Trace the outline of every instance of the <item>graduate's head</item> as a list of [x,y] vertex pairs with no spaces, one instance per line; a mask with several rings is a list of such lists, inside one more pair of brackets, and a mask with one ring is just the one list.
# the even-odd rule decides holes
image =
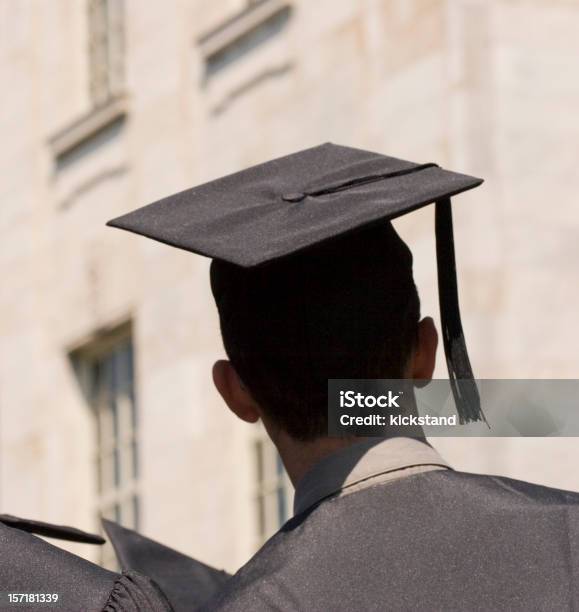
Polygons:
[[[417,163],[332,143],[325,143],[247,168],[177,193],[109,221],[108,225],[121,228],[212,259],[212,284],[220,314],[225,347],[233,365],[219,361],[213,373],[218,388],[231,408],[244,402],[230,401],[240,389],[260,407],[265,425],[269,417],[293,436],[308,440],[325,432],[325,399],[327,378],[392,377],[403,375],[426,379],[429,368],[416,366],[422,362],[430,364],[436,335],[430,318],[418,323],[419,304],[412,278],[410,253],[394,232],[388,221],[435,203],[435,227],[441,327],[451,388],[461,424],[484,419],[464,337],[458,298],[451,203],[450,198],[481,184],[482,179],[446,170],[435,163]],[[241,418],[254,419],[252,411],[239,410]]]
[[230,362],[218,362],[214,369],[214,381],[230,408],[244,420],[253,421],[260,415],[295,439],[305,441],[327,436],[327,380],[331,378],[431,378],[437,341],[436,333],[431,319],[420,320],[420,304],[412,273],[412,254],[388,221],[368,228],[344,235],[283,259],[256,268],[244,268],[217,260],[211,264],[211,286],[219,312],[223,342]]

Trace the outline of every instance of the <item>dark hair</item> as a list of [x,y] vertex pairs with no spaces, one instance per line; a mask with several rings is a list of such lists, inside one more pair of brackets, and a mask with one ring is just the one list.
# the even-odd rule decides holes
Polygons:
[[229,359],[254,398],[273,421],[295,439],[308,440],[327,435],[327,378],[403,378],[408,360],[415,345],[420,306],[417,292],[412,276],[412,254],[388,222],[377,226],[355,232],[266,265],[248,269],[216,260],[211,265],[211,286],[219,312],[223,342]]

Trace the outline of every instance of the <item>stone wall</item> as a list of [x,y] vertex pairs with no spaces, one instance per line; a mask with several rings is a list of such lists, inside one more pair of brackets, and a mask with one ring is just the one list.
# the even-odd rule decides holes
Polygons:
[[[6,84],[0,107],[0,236],[0,510],[89,529],[95,529],[94,426],[68,361],[68,352],[122,321],[133,320],[141,427],[143,532],[211,563],[234,570],[253,550],[252,524],[250,428],[235,421],[223,408],[210,380],[210,364],[221,355],[217,321],[207,286],[208,261],[103,226],[107,219],[168,194],[263,160],[328,140],[418,161],[431,161],[487,179],[483,188],[456,199],[455,218],[464,322],[474,367],[480,377],[577,377],[579,332],[574,315],[579,298],[576,198],[572,182],[579,157],[579,78],[575,72],[579,49],[579,2],[559,0],[327,0],[290,2],[287,12],[223,65],[206,54],[225,24],[248,6],[240,0],[126,2],[126,119],[59,162],[54,155],[54,137],[89,112],[84,3],[70,0],[54,3],[0,0],[0,80]],[[579,482],[571,467],[578,454],[573,440],[438,440],[434,443],[457,468],[495,472],[577,490]],[[432,211],[426,210],[396,224],[415,252],[416,275],[425,314],[437,314]],[[72,549],[90,557],[87,546]],[[437,374],[444,377],[441,354]]]

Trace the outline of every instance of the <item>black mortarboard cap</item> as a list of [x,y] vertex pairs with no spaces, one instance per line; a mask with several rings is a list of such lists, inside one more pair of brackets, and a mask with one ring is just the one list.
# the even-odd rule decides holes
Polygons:
[[271,263],[361,228],[398,217],[431,203],[436,203],[435,220],[441,325],[450,380],[461,423],[483,419],[479,398],[465,344],[459,310],[450,197],[481,185],[482,179],[448,171],[433,163],[418,164],[358,149],[327,143],[258,165],[173,195],[109,221],[108,225],[133,232],[188,251],[248,268]]
[[101,545],[106,541],[99,535],[86,532],[69,526],[57,525],[40,521],[22,518],[6,514],[0,514],[0,522],[12,528],[19,529],[26,532],[35,534],[46,537],[75,542]]
[[226,572],[213,568],[120,525],[103,519],[103,525],[111,542],[123,572],[131,571],[140,573],[155,581],[170,602],[175,612],[196,610],[217,593],[231,576]]

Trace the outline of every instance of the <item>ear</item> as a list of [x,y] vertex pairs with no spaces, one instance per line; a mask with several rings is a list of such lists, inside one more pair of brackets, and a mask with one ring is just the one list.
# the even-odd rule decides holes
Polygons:
[[418,386],[422,386],[432,379],[436,361],[436,352],[438,344],[438,334],[432,318],[427,316],[418,323],[418,334],[417,345],[412,360],[410,373],[410,377],[418,381],[426,381],[421,384],[419,382]]
[[214,385],[231,411],[239,418],[244,421],[250,423],[254,423],[258,421],[260,417],[260,410],[248,391],[243,385],[232,364],[226,360],[218,360],[213,366],[212,372]]

